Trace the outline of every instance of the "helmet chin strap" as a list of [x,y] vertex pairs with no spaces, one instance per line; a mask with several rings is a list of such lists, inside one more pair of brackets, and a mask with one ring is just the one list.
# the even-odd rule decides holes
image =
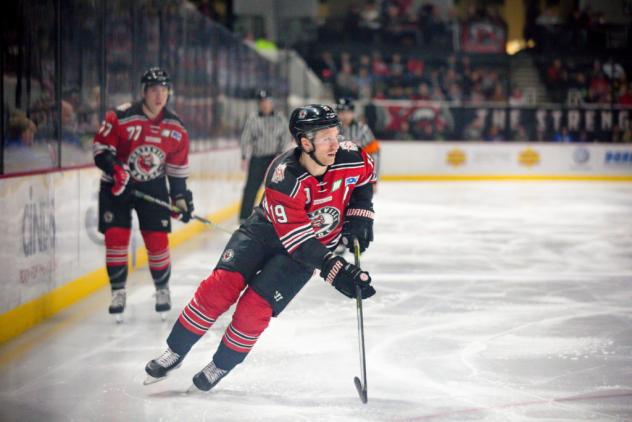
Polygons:
[[315,155],[315,149],[316,149],[314,144],[313,141],[310,140],[310,145],[311,143],[313,150],[307,153],[310,158],[319,165],[323,167],[328,167],[328,166],[324,164],[317,159]]

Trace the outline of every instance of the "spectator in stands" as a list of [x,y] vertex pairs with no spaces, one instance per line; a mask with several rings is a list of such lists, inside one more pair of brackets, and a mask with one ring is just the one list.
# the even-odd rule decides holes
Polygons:
[[563,101],[566,89],[566,85],[568,77],[566,68],[564,67],[560,58],[555,58],[551,65],[547,68],[545,83],[550,91],[553,101],[558,102]]
[[632,104],[632,92],[630,91],[630,87],[629,83],[625,83],[620,86],[618,99],[618,103],[622,105],[626,105],[631,106]]
[[418,86],[417,91],[414,95],[413,99],[416,100],[422,100],[426,101],[431,99],[430,94],[430,89],[428,84],[424,82]]
[[360,27],[364,29],[364,31],[370,35],[369,40],[375,40],[376,34],[380,31],[381,27],[379,10],[376,5],[374,0],[365,2],[360,13],[361,16]]
[[504,138],[502,131],[498,125],[494,124],[492,124],[486,132],[483,138],[485,142],[486,141],[502,141]]
[[402,62],[402,58],[400,53],[394,53],[392,56],[391,60],[390,69],[390,75],[397,78],[402,76],[404,72],[404,66]]
[[33,121],[28,118],[24,112],[19,110],[12,113],[9,120],[7,138],[5,141],[5,147],[23,147],[28,148],[34,145],[34,137],[37,131],[37,128]]
[[336,75],[336,94],[341,97],[350,97],[357,98],[358,89],[356,77],[354,76],[350,62],[343,62],[341,71]]
[[27,117],[23,111],[17,110],[12,113],[8,121],[7,134],[7,138],[5,142],[4,160],[6,173],[50,168],[55,165],[54,152],[46,145],[37,145],[35,141],[35,136],[37,132],[37,127],[33,121]]
[[372,53],[371,66],[371,70],[374,77],[381,80],[381,79],[385,78],[390,75],[390,71],[388,66],[382,57],[380,52],[375,49]]
[[473,104],[474,105],[479,105],[483,103],[486,99],[482,89],[481,86],[480,82],[476,82],[472,88],[472,89],[469,96],[469,103]]
[[444,24],[439,16],[434,4],[430,2],[426,2],[419,7],[417,15],[417,23],[425,45],[430,45],[436,37],[440,37],[444,36],[445,29]]
[[369,69],[366,67],[361,67],[358,75],[356,80],[358,92],[358,98],[365,99],[371,98],[373,83],[373,78],[369,73]]
[[606,98],[609,93],[610,89],[608,82],[602,70],[598,69],[593,72],[592,78],[590,82],[589,92],[589,96],[593,102],[598,103],[602,103],[606,102]]
[[393,131],[392,137],[393,139],[400,140],[413,140],[414,138],[410,130],[410,125],[407,121],[403,121],[400,125],[399,130],[394,132]]
[[526,99],[520,87],[513,87],[511,96],[510,96],[509,100],[509,104],[512,106],[521,106],[526,104]]
[[510,139],[514,141],[528,141],[529,137],[525,128],[522,124],[517,124],[517,126],[516,127],[512,129]]
[[463,98],[463,95],[462,90],[459,84],[455,82],[451,83],[453,84],[450,84],[446,98],[448,101],[457,102],[461,102]]
[[553,139],[554,142],[573,142],[574,140],[573,136],[570,133],[567,127],[562,125],[561,129],[554,134]]
[[497,82],[494,86],[492,95],[491,96],[490,100],[493,102],[506,102],[507,100],[504,89],[501,83]]
[[80,147],[81,143],[80,139],[77,133],[77,123],[75,110],[72,104],[68,101],[62,100],[61,103],[62,129],[62,140],[67,143],[75,146]]
[[322,78],[324,82],[330,82],[334,81],[338,70],[338,67],[330,51],[324,51],[321,55],[320,59],[316,64],[315,68],[317,74]]
[[481,141],[483,133],[483,120],[477,117],[471,122],[467,125],[464,131],[464,136],[465,140]]

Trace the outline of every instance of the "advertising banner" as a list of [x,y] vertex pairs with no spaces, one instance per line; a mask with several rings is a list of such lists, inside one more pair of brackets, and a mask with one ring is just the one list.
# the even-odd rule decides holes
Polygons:
[[445,102],[397,100],[375,100],[365,107],[365,116],[369,125],[379,139],[452,140],[485,140],[490,141],[501,140],[524,141],[532,140],[570,142],[601,142],[624,141],[631,136],[632,107],[614,106],[548,107],[510,107],[506,104],[487,104],[478,106],[470,105],[466,106]]
[[381,161],[382,174],[388,177],[441,176],[487,176],[495,178],[510,176],[526,177],[571,178],[584,179],[632,178],[632,145],[590,144],[513,143],[455,142],[427,143],[403,141],[382,142]]

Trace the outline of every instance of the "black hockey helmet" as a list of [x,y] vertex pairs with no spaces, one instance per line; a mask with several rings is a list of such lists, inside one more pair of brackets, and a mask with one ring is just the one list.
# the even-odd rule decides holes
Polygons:
[[143,92],[149,87],[155,85],[162,85],[171,88],[171,81],[170,77],[166,71],[159,67],[150,68],[142,75],[141,80]]
[[341,97],[343,98],[339,98],[336,104],[336,110],[337,112],[344,111],[354,111],[355,107],[354,103],[352,99],[348,97]]
[[292,113],[289,122],[289,129],[297,145],[301,148],[301,138],[306,137],[312,142],[314,134],[317,131],[334,127],[340,127],[341,123],[335,111],[328,105],[313,104],[297,108]]
[[261,101],[268,99],[272,100],[272,96],[270,92],[266,90],[259,90],[257,93],[257,98],[260,102]]

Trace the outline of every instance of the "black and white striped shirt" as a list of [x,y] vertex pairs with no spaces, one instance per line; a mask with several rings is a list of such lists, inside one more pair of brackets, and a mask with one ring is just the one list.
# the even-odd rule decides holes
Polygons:
[[363,148],[376,138],[375,137],[368,125],[364,123],[353,120],[349,126],[342,126],[342,134],[346,140],[349,140],[353,142],[361,148]]
[[264,115],[260,113],[255,114],[249,117],[245,124],[241,137],[241,151],[242,159],[253,157],[276,155],[286,150],[290,144],[291,140],[287,119],[283,116],[274,112],[269,115]]

